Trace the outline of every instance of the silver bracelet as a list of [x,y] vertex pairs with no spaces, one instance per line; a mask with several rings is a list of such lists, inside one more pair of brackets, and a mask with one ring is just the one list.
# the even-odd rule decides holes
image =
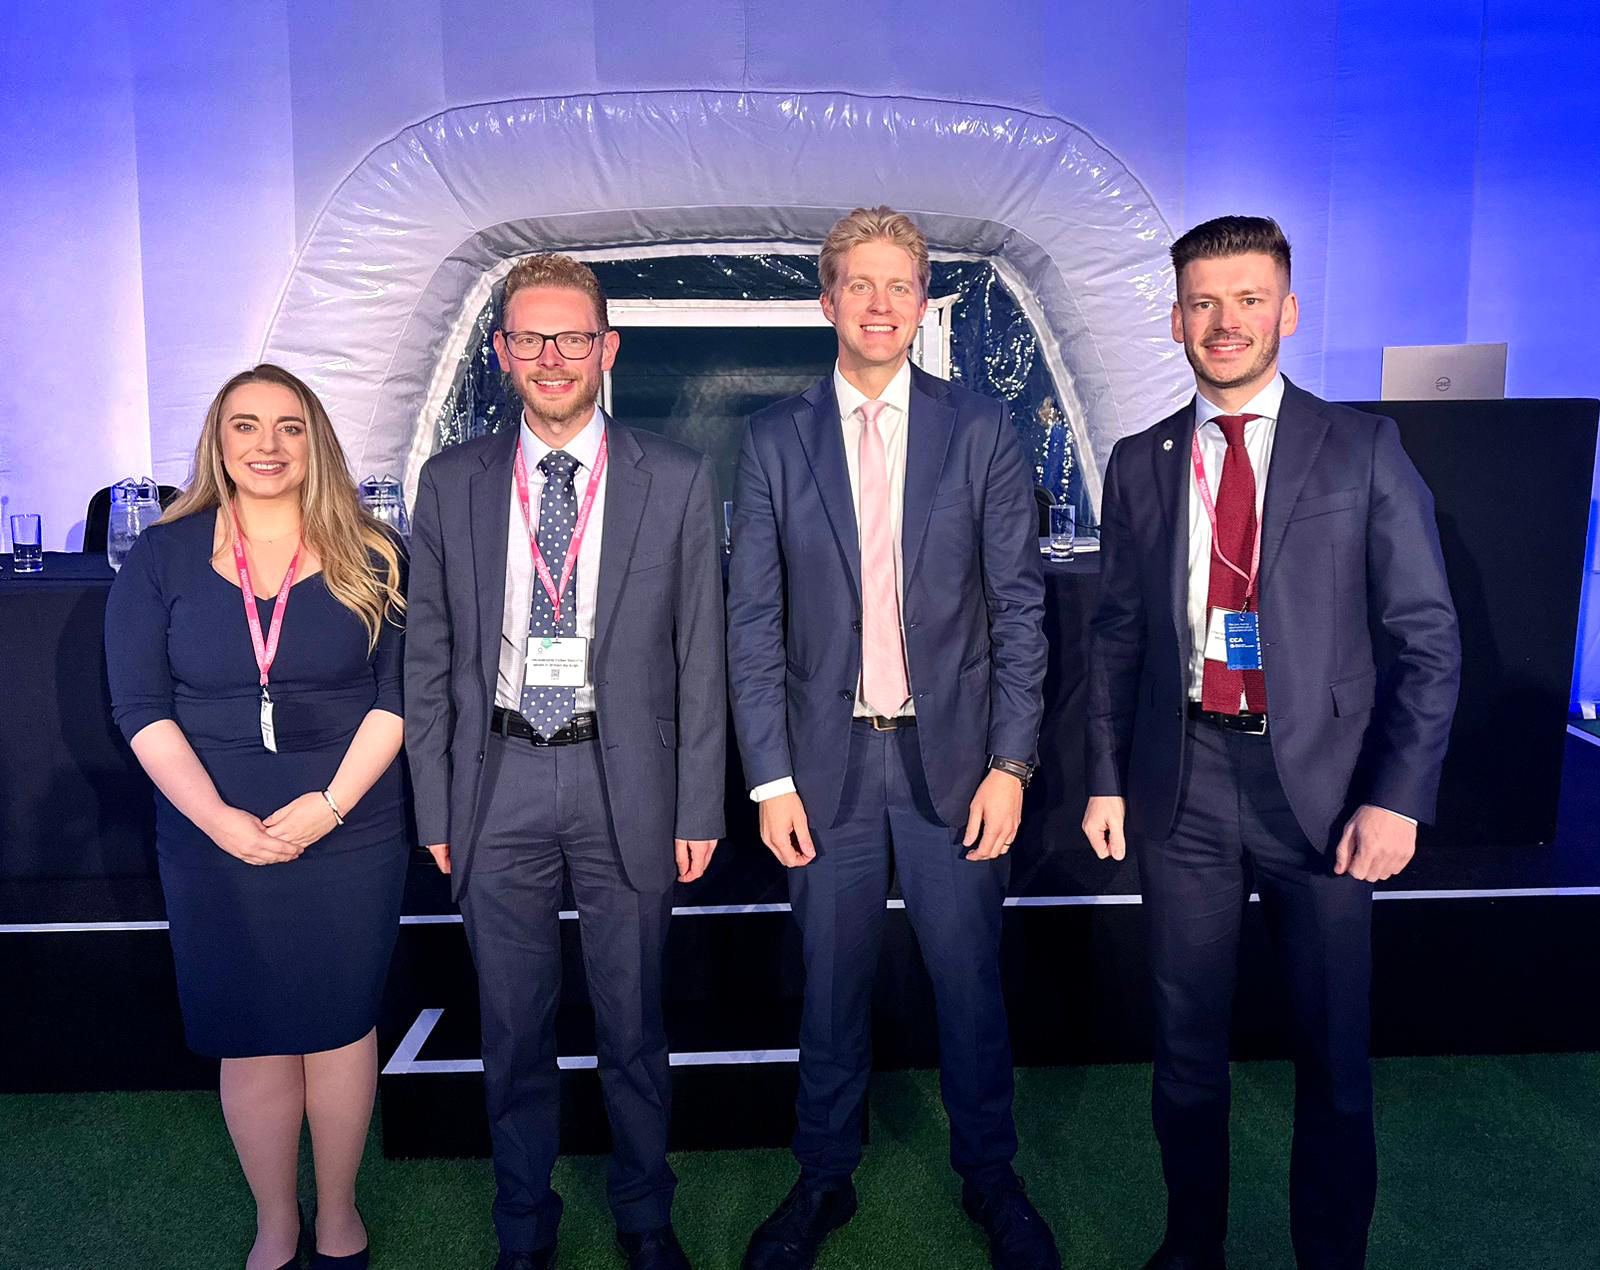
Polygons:
[[321,793],[323,797],[335,818],[336,822],[338,826],[343,826],[345,821],[338,807],[332,797],[328,789],[324,789]]

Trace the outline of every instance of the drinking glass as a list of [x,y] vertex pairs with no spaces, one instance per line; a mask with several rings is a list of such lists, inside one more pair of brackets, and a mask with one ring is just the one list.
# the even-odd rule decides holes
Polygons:
[[410,528],[399,481],[391,476],[370,476],[358,484],[359,497],[362,504],[374,518],[391,528],[402,538],[409,539]]
[[10,517],[10,527],[13,546],[13,568],[18,574],[42,572],[43,567],[42,554],[42,532],[41,517],[37,514],[15,514]]
[[157,522],[162,514],[159,498],[159,486],[151,479],[126,478],[110,487],[106,553],[108,562],[115,571],[119,571],[135,541],[144,528]]
[[1070,504],[1056,504],[1049,508],[1050,546],[1050,555],[1052,560],[1066,560],[1071,557],[1075,538],[1075,507]]

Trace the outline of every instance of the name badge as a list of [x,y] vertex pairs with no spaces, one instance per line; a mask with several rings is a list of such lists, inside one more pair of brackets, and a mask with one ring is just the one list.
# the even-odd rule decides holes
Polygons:
[[1262,670],[1259,635],[1259,615],[1255,612],[1242,613],[1215,607],[1210,612],[1204,659],[1224,662],[1230,670]]
[[534,636],[530,638],[526,652],[524,681],[526,686],[541,687],[582,687],[587,683],[588,667],[588,640],[583,637]]
[[274,718],[274,703],[264,688],[261,694],[259,716],[261,736],[264,748],[271,752],[277,753]]
[[1254,612],[1238,613],[1226,612],[1223,619],[1226,650],[1226,663],[1229,670],[1240,671],[1262,669],[1258,614]]

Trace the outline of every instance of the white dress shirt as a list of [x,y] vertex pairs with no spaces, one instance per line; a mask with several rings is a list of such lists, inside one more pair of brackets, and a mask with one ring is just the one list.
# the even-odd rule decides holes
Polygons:
[[[901,547],[911,382],[910,362],[906,360],[878,398],[885,406],[876,423],[885,448],[890,507],[890,525],[895,547],[896,584],[903,608],[904,574]],[[845,378],[836,363],[833,379],[859,541],[860,521],[860,471],[859,454],[863,424],[856,411],[870,399]],[[779,794],[797,792],[792,777],[786,776],[753,788],[750,798],[759,802]],[[854,717],[867,717],[877,713],[865,702],[859,677],[853,711]],[[902,716],[913,716],[912,698],[908,698],[898,713]]]
[[[1195,403],[1197,432],[1203,465],[1214,501],[1219,495],[1222,469],[1227,447],[1221,428],[1214,421],[1219,414],[1252,414],[1261,416],[1245,424],[1245,447],[1255,476],[1257,529],[1260,533],[1273,442],[1285,384],[1280,373],[1239,411],[1227,411],[1197,392]],[[1200,702],[1209,620],[1208,604],[1212,551],[1212,530],[1188,454],[1183,459],[1189,482],[1188,591],[1187,615],[1190,631],[1189,698]],[[1248,572],[1249,559],[1232,562]]]
[[[502,631],[495,704],[512,711],[520,710],[533,590],[539,583],[533,564],[529,528],[524,520],[516,483],[513,477],[509,503],[509,528]],[[563,601],[571,603],[576,590],[576,635],[593,640],[607,478],[602,472],[586,530],[579,548],[576,572]],[[579,508],[596,464],[606,425],[605,415],[596,407],[588,422],[561,449],[580,463],[572,481]],[[532,530],[536,534],[545,477],[538,462],[554,450],[534,434],[523,415],[519,436],[527,472]],[[594,688],[587,678],[584,686],[576,689],[575,710],[581,712],[594,710]],[[563,559],[546,559],[547,566],[559,587]]]

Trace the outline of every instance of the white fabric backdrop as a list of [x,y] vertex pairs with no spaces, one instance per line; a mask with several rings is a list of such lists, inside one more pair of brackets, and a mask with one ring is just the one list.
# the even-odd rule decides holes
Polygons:
[[[653,90],[836,92],[983,103],[1066,119],[1093,137],[1141,182],[1171,227],[1241,209],[1276,214],[1294,241],[1305,322],[1285,353],[1288,373],[1332,398],[1376,396],[1382,345],[1507,340],[1512,395],[1600,396],[1589,311],[1600,288],[1600,93],[1600,12],[1590,0],[1419,0],[1401,7],[1372,0],[1327,0],[1239,9],[1182,0],[1103,6],[1047,0],[924,0],[863,5],[857,0],[574,0],[536,17],[501,0],[268,0],[229,6],[206,0],[87,0],[66,10],[48,0],[13,0],[0,27],[0,252],[0,349],[0,511],[42,511],[50,548],[76,542],[88,493],[130,471],[181,481],[204,404],[221,380],[260,353],[296,254],[332,193],[375,150],[423,118],[476,103]],[[1585,696],[1600,695],[1600,606],[1591,599],[1584,637]]]

